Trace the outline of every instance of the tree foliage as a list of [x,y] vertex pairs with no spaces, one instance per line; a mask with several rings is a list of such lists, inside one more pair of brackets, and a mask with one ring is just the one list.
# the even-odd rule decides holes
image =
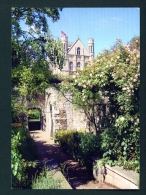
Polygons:
[[[52,73],[52,69],[57,66],[60,69],[62,69],[64,62],[64,53],[61,41],[53,37],[49,31],[49,29],[47,21],[47,17],[50,17],[52,20],[52,22],[57,22],[60,17],[59,12],[63,9],[55,8],[17,8],[13,7],[12,10],[12,71],[12,94],[15,98],[19,98],[19,103],[21,99],[22,100],[31,101],[35,101],[36,95],[39,93],[44,94],[46,88],[50,86],[50,79],[53,79]],[[28,30],[24,30],[24,27],[22,27],[22,22],[25,23],[25,28]]]
[[62,9],[54,8],[47,8],[49,7],[41,8],[35,8],[21,7],[23,8],[17,7],[12,7],[11,13],[12,17],[12,36],[15,37],[19,38],[21,36],[25,36],[30,32],[26,32],[21,28],[20,21],[24,21],[26,25],[31,26],[33,25],[36,29],[41,30],[45,33],[46,32],[48,32],[48,28],[47,17],[50,17],[52,20],[52,22],[56,22],[59,20],[60,16],[59,11],[62,11]]

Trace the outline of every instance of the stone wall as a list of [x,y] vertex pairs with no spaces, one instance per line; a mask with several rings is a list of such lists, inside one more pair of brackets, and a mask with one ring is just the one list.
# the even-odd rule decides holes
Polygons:
[[46,128],[45,130],[50,132],[50,136],[52,136],[52,135],[56,130],[67,129],[69,130],[74,129],[80,130],[81,129],[86,129],[86,117],[82,110],[75,108],[74,108],[72,102],[71,104],[72,99],[70,95],[66,95],[67,99],[61,95],[58,91],[52,88],[50,88],[46,90],[47,96],[46,94],[45,105],[45,109],[44,113],[46,120]]

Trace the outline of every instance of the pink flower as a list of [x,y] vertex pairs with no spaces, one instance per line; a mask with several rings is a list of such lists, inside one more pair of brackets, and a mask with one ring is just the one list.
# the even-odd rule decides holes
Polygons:
[[78,86],[82,86],[81,82],[80,84],[79,82]]
[[134,79],[133,78],[133,82],[136,82],[138,80]]
[[126,90],[126,88],[123,88],[123,90]]
[[129,62],[129,58],[128,59],[127,57],[126,62]]
[[137,58],[140,58],[140,54],[139,55],[138,53]]
[[90,80],[88,80],[87,84],[89,85],[90,84]]
[[137,49],[134,49],[133,52],[136,53],[137,51]]

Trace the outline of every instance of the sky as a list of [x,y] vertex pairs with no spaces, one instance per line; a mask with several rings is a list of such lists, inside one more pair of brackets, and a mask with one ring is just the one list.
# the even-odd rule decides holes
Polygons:
[[75,42],[79,36],[79,38],[87,49],[87,43],[89,38],[94,38],[94,53],[96,57],[99,52],[102,52],[105,47],[108,49],[115,43],[116,39],[122,39],[123,44],[127,44],[127,42],[131,40],[134,36],[140,36],[140,8],[63,8],[62,12],[60,12],[60,17],[59,21],[54,23],[49,19],[48,20],[49,28],[52,35],[56,37],[61,37],[61,30],[68,36],[68,42]]

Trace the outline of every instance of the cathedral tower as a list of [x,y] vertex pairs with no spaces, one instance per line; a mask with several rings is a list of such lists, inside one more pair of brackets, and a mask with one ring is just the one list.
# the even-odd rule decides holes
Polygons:
[[88,50],[90,57],[90,58],[94,57],[94,39],[89,39],[88,42]]
[[67,58],[67,54],[68,50],[67,52],[68,48],[68,38],[65,33],[61,32],[61,42],[62,42],[65,54],[66,59]]

